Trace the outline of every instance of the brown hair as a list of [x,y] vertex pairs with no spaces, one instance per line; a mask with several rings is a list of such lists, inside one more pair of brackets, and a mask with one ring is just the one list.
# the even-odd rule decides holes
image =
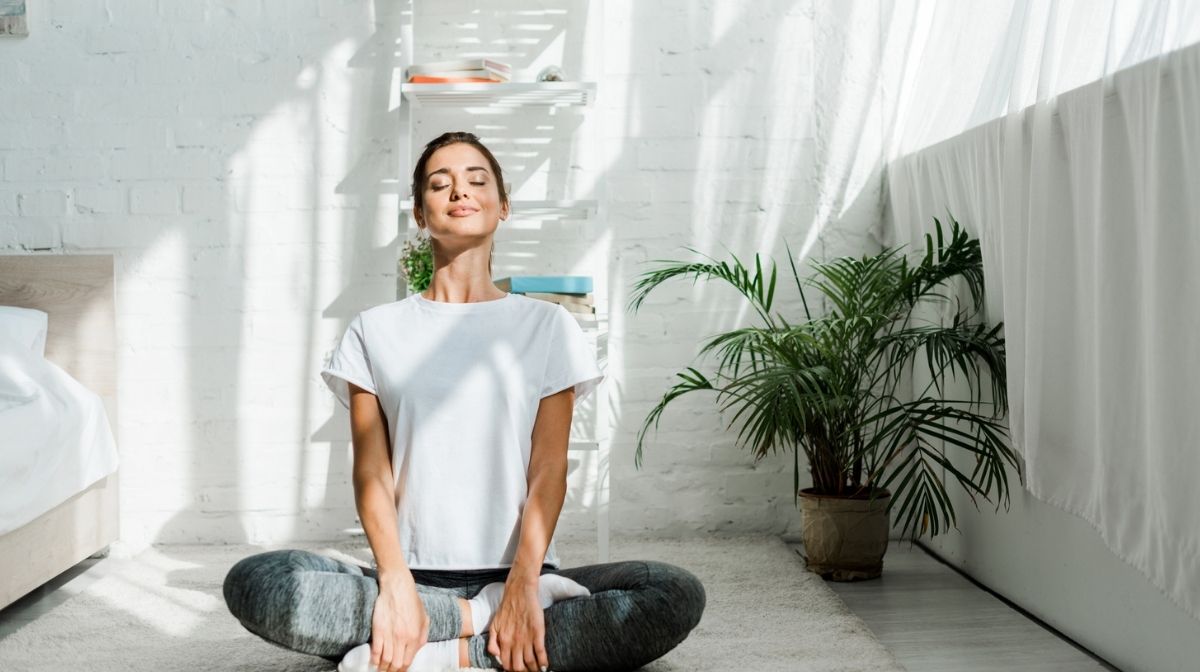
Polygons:
[[470,145],[482,153],[487,160],[495,177],[501,204],[508,205],[508,196],[505,190],[501,167],[492,152],[473,133],[460,131],[445,133],[429,142],[425,147],[414,168],[411,186],[414,212],[423,209],[423,195],[427,182],[426,170],[428,162],[433,153],[440,149],[449,145],[462,143]]

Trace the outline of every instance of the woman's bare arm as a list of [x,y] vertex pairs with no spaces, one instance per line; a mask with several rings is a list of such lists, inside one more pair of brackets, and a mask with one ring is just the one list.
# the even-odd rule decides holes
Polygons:
[[408,669],[416,652],[427,642],[429,619],[417,592],[415,581],[404,559],[399,542],[389,439],[385,418],[376,395],[349,383],[351,402],[350,412],[354,454],[353,479],[357,509],[377,563],[379,594],[372,613],[371,664],[381,672],[402,672]]
[[506,582],[502,601],[493,619],[487,650],[498,659],[505,670],[545,670],[550,664],[545,647],[545,624],[537,590],[541,567],[561,511],[566,492],[567,452],[574,402],[574,387],[541,399],[534,426],[528,477],[528,495],[523,510],[518,548]]
[[531,453],[528,474],[528,496],[523,510],[519,542],[510,577],[536,584],[551,539],[557,524],[566,495],[567,453],[575,393],[572,387],[541,399],[532,434]]
[[401,551],[398,535],[397,515],[394,496],[395,488],[391,464],[389,439],[382,409],[376,396],[350,383],[350,410],[353,447],[353,482],[357,510],[375,557],[381,579],[386,575],[412,578]]

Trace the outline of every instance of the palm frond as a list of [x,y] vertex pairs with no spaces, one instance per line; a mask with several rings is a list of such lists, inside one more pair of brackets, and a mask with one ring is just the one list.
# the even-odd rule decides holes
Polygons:
[[710,390],[715,389],[710,381],[699,371],[689,366],[686,371],[675,374],[683,381],[677,383],[668,390],[646,417],[638,433],[635,457],[635,467],[641,469],[642,451],[645,436],[651,425],[657,430],[660,417],[669,403],[674,400],[689,393],[701,390]]
[[759,254],[755,254],[755,273],[751,275],[750,270],[735,256],[731,255],[733,263],[718,261],[689,247],[688,251],[708,259],[711,263],[694,262],[680,263],[667,260],[653,261],[665,265],[647,272],[637,281],[626,309],[636,313],[652,289],[673,278],[691,276],[694,283],[702,278],[723,280],[745,297],[763,320],[769,325],[774,325],[770,313],[776,285],[776,270],[773,264],[769,278],[765,278]]
[[979,241],[970,237],[957,221],[951,220],[948,241],[945,235],[941,221],[934,217],[935,234],[925,234],[925,253],[917,265],[907,269],[901,285],[910,303],[914,305],[924,296],[952,278],[960,278],[965,281],[972,298],[974,310],[979,311],[983,305],[984,284],[982,254]]
[[794,257],[790,249],[790,245],[785,242],[785,249],[787,253],[788,259],[795,282],[804,310],[806,320],[813,320],[803,288],[803,283],[796,268]]
[[922,396],[932,387],[944,395],[947,378],[963,378],[971,392],[971,403],[977,406],[983,402],[981,385],[985,374],[991,385],[991,403],[996,410],[1007,409],[1007,386],[1005,352],[1005,340],[1001,334],[1002,324],[991,327],[966,324],[964,313],[954,315],[952,324],[948,326],[916,326],[880,336],[875,354],[880,361],[878,371],[883,372],[899,370],[911,364],[916,355],[923,352],[927,369],[931,379]]

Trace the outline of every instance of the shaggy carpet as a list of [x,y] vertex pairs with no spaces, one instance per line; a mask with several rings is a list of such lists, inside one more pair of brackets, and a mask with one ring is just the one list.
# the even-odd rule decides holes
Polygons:
[[[0,641],[0,667],[9,672],[78,669],[102,672],[137,670],[208,670],[326,672],[335,668],[327,660],[283,650],[248,633],[226,610],[220,593],[224,572],[240,558],[264,549],[253,546],[156,546],[132,558],[110,557],[89,570],[104,573],[81,592]],[[613,536],[611,560],[646,559],[678,564],[698,576],[706,587],[707,605],[702,620],[686,641],[661,658],[642,668],[643,672],[718,670],[801,672],[899,671],[904,669],[819,577],[806,571],[802,560],[777,537],[712,537],[676,540]],[[595,542],[558,540],[564,567],[595,562]],[[362,562],[370,557],[365,541],[335,545],[294,545]]]

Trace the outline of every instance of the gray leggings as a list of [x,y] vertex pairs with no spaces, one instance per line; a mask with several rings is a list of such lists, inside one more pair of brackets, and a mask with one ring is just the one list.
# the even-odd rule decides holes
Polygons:
[[[694,575],[679,567],[655,561],[624,561],[555,570],[544,565],[541,574],[554,573],[571,579],[589,589],[592,595],[557,602],[544,611],[546,652],[552,670],[566,672],[592,670],[613,672],[634,670],[658,658],[677,646],[699,622],[706,602],[704,587]],[[376,571],[299,549],[261,553],[243,559],[230,568],[222,588],[228,608],[246,629],[268,641],[296,651],[338,661],[349,649],[370,640],[373,608],[378,592]],[[428,642],[459,638],[461,617],[456,598],[473,598],[486,584],[506,580],[508,568],[490,570],[411,570],[430,623]],[[485,668],[502,667],[486,650],[488,633],[472,635],[468,643],[470,666]]]

